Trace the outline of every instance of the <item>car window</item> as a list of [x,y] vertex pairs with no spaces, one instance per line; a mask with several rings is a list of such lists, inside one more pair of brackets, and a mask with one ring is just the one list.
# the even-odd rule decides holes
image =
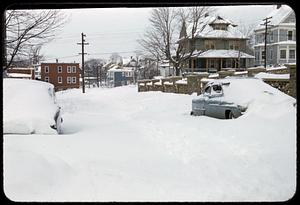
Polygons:
[[211,92],[211,86],[207,86],[209,87],[205,88],[205,93],[210,94]]
[[220,93],[222,91],[222,87],[219,85],[213,85],[212,88],[213,86],[213,91],[214,91],[218,93]]

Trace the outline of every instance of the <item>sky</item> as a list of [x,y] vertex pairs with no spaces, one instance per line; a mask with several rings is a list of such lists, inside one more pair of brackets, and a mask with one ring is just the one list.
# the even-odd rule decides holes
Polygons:
[[[91,9],[65,9],[61,11],[68,17],[68,22],[58,31],[55,39],[42,47],[41,52],[45,57],[45,62],[55,62],[55,58],[60,62],[74,62],[81,63],[81,57],[79,54],[81,51],[81,46],[76,43],[81,43],[81,33],[86,34],[85,41],[90,44],[85,46],[85,60],[96,58],[109,59],[110,55],[115,52],[119,53],[123,57],[128,58],[135,55],[135,50],[141,50],[136,40],[142,38],[143,34],[149,26],[149,21],[150,13],[152,8],[93,8]],[[253,24],[258,25],[263,18],[277,6],[274,5],[250,5],[246,6],[220,6],[216,7],[216,13],[223,17],[227,18],[239,25],[244,24],[249,25]]]

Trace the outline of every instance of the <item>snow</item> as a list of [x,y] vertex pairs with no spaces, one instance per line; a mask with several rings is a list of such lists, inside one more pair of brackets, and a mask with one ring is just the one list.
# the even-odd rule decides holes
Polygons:
[[[268,17],[272,17],[272,18],[268,20],[270,25],[276,26],[286,19],[293,11],[292,8],[287,5],[282,5],[279,9],[275,9],[267,15],[267,19]],[[261,21],[258,25],[255,30],[263,29],[266,28],[262,25],[260,25],[266,23],[263,21]]]
[[168,81],[164,82],[164,85],[173,85],[173,82],[169,82]]
[[[236,39],[236,38],[240,39],[244,39],[247,37],[246,36],[242,34],[236,26],[235,24],[234,24],[229,20],[223,18],[219,16],[206,16],[202,21],[198,27],[198,31],[197,29],[196,34],[197,37],[206,38],[225,38]],[[227,30],[214,30],[212,26],[210,24],[214,24],[214,20],[217,23],[224,23],[229,24],[227,28]],[[191,36],[192,26],[192,24],[191,24],[187,26],[187,32],[189,36]]]
[[[3,153],[4,151],[4,190],[7,197],[15,201],[285,201],[292,197],[296,189],[296,108],[292,105],[297,101],[257,79],[251,79],[240,82],[234,79],[226,78],[231,83],[226,92],[230,95],[239,91],[240,95],[232,96],[233,100],[248,103],[249,107],[244,116],[231,120],[221,120],[204,116],[190,116],[192,99],[197,95],[191,95],[157,92],[137,92],[137,87],[132,85],[113,88],[90,88],[83,94],[80,89],[62,91],[57,93],[57,101],[61,105],[64,119],[63,128],[64,135],[4,135]],[[243,92],[242,87],[247,88]]]
[[16,73],[7,73],[8,78],[9,77],[16,78],[27,78],[31,79],[32,75],[30,74]]
[[[195,54],[192,56],[197,56],[199,58],[238,58],[239,54],[239,51],[235,50],[225,50],[219,49],[221,50],[216,50],[212,49],[214,50],[209,50]],[[248,54],[243,52],[240,52],[240,58],[254,58],[254,56]]]
[[57,109],[57,105],[55,103],[55,98],[51,96],[54,88],[53,85],[48,83],[34,80],[14,79],[3,79],[3,123],[4,133],[11,133],[28,134],[33,133],[52,134],[56,134],[56,131],[49,126],[55,124],[54,117]]
[[187,84],[187,79],[185,77],[184,79],[178,80],[177,79],[176,84]]
[[290,74],[274,74],[262,72],[259,73],[255,75],[256,78],[265,79],[284,79],[289,80],[290,78]]

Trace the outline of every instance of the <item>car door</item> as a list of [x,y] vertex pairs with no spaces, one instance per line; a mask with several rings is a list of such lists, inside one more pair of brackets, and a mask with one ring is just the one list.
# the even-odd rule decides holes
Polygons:
[[205,105],[206,105],[205,109],[206,111],[206,115],[217,118],[222,118],[222,110],[223,110],[221,106],[220,105],[221,100],[223,93],[222,94],[222,89],[221,85],[215,84],[216,85],[212,85],[211,88],[210,94],[207,100],[206,101]]

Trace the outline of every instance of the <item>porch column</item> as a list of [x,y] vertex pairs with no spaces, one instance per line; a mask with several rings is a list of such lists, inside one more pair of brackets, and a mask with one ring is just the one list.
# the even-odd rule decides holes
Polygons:
[[223,59],[221,57],[221,63],[220,70],[222,70],[223,63]]
[[191,64],[192,72],[194,72],[194,60],[195,59],[191,58]]
[[206,70],[208,73],[208,63],[209,59],[207,57],[206,59]]

